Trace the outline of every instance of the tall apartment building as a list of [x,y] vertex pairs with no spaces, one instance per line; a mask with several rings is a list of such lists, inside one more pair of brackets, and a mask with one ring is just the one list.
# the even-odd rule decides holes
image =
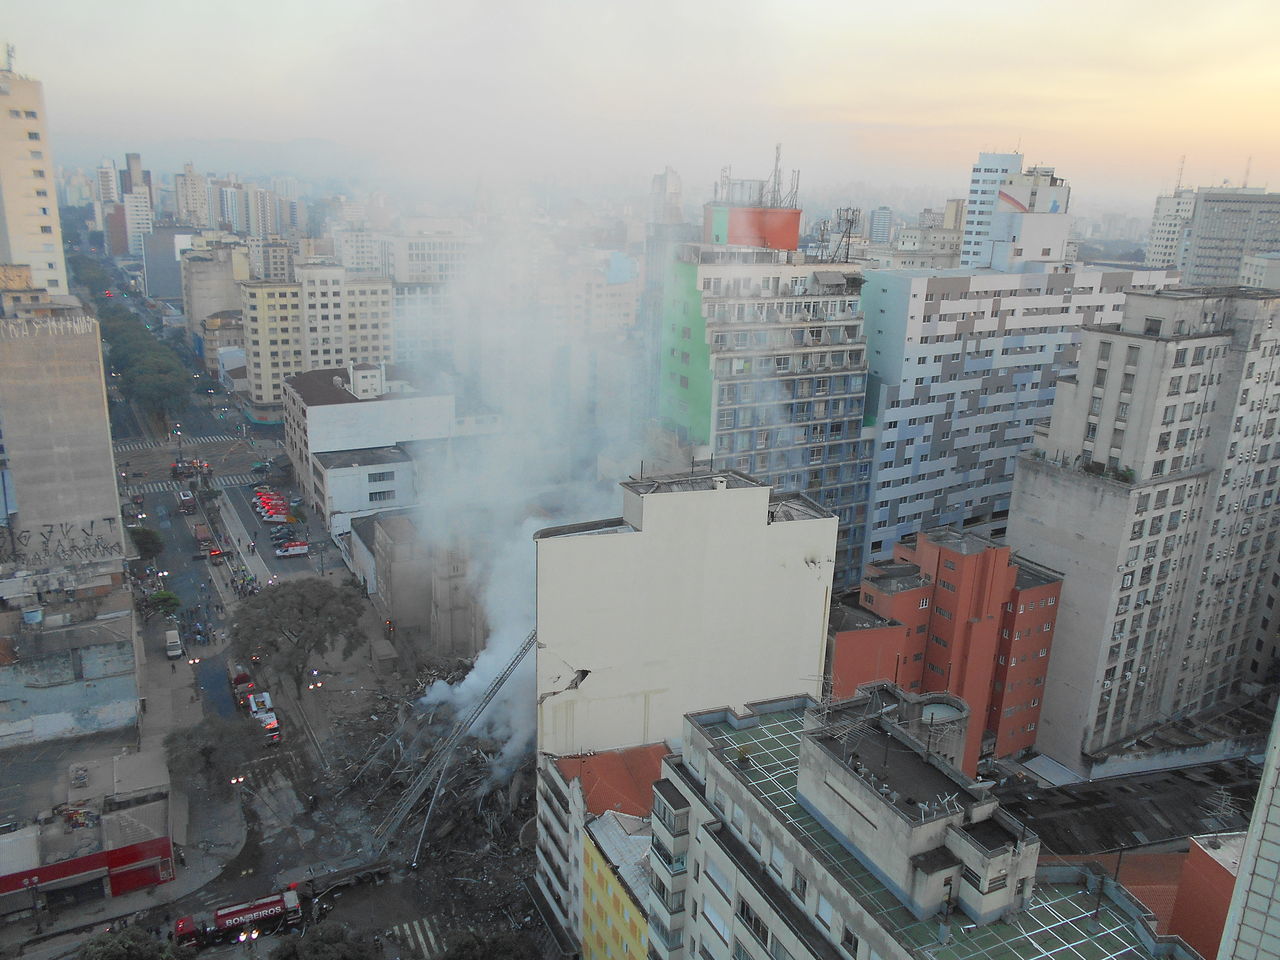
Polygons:
[[1058,265],[1048,272],[1032,272],[1008,273],[972,269],[944,270],[867,271],[861,293],[870,376],[867,399],[868,423],[874,427],[873,499],[865,532],[867,559],[889,558],[895,541],[926,526],[958,524],[1000,537],[1008,514],[1016,456],[1031,443],[1035,422],[1049,414],[1058,377],[1074,366],[1081,329],[1117,317],[1128,290],[1157,290],[1174,281],[1163,271],[1132,271]]
[[154,221],[150,190],[144,186],[139,189],[126,192],[121,196],[124,213],[128,255],[141,258],[144,254],[145,239],[153,232]]
[[956,764],[968,775],[975,775],[980,755],[1009,756],[1034,747],[1062,582],[1062,576],[1012,554],[1007,546],[951,528],[937,528],[897,543],[893,559],[869,563],[861,583],[860,607],[847,600],[833,606],[830,628],[832,637],[831,692],[838,699],[853,696],[862,684],[887,680],[910,692],[948,692],[963,699],[971,712],[968,734]]
[[0,69],[0,263],[30,266],[32,285],[59,296],[69,293],[55,193],[54,166],[48,135],[42,83],[6,69]]
[[871,211],[869,218],[869,241],[874,244],[888,244],[891,238],[893,223],[893,214],[890,208],[883,205]]
[[1242,260],[1239,282],[1244,286],[1269,289],[1280,289],[1280,251],[1276,251],[1244,256]]
[[102,204],[109,204],[118,203],[120,199],[119,175],[114,160],[104,159],[96,170],[96,198]]
[[1175,938],[1156,938],[1154,925],[1114,883],[1083,866],[1039,863],[1040,840],[990,796],[991,782],[968,779],[952,764],[967,715],[963,703],[945,694],[916,696],[879,684],[850,701],[823,704],[802,696],[753,703],[742,713],[720,707],[686,715],[680,753],[663,759],[663,778],[654,783],[648,945],[654,960],[745,957],[799,960],[987,960],[1052,956],[1192,959],[1197,955]]
[[1061,262],[1072,258],[1068,209],[1071,191],[1065,180],[1057,176],[1053,167],[1037,166],[1022,170],[1022,154],[981,153],[972,168],[969,194],[965,208],[964,230],[960,266],[1010,271],[1025,262]]
[[861,440],[867,357],[858,307],[859,276],[839,265],[810,262],[797,250],[799,210],[710,204],[705,215],[704,235],[718,238],[713,242],[679,244],[665,281],[660,319],[659,419],[681,444],[701,448],[715,465],[747,472],[780,490],[806,491],[839,518],[836,585],[852,583],[863,560],[861,537],[869,491],[871,443]]
[[182,173],[174,175],[174,187],[176,211],[176,219],[179,224],[201,227],[212,227],[214,224],[210,214],[208,181],[204,175],[197,173],[192,162],[185,162]]
[[1195,193],[1194,211],[1188,224],[1178,263],[1184,285],[1233,285],[1239,282],[1243,258],[1248,255],[1280,250],[1280,193],[1268,193],[1260,188],[1201,188]]
[[1036,448],[1019,459],[1009,523],[1009,542],[1020,554],[1064,572],[1065,579],[1038,740],[1039,749],[1072,768],[1087,773],[1093,752],[1136,736],[1157,723],[1213,707],[1246,683],[1264,681],[1275,655],[1275,612],[1263,601],[1276,568],[1280,440],[1275,433],[1280,406],[1280,294],[1244,288],[1175,289],[1129,294],[1120,321],[1084,328],[1077,376],[1060,378],[1051,423],[1037,431]]
[[241,297],[240,284],[250,279],[249,257],[243,244],[222,239],[192,238],[192,247],[181,252],[180,267],[183,305],[188,327],[188,336],[199,355],[203,357],[210,372],[216,370],[216,350],[204,350],[201,339],[209,318],[230,311],[241,312]]
[[1158,196],[1148,234],[1144,263],[1149,267],[1176,269],[1182,259],[1184,243],[1188,226],[1194,213],[1196,193],[1195,189],[1178,189],[1173,194]]
[[313,369],[363,363],[390,362],[393,352],[392,315],[392,286],[390,280],[348,277],[343,267],[328,263],[308,263],[295,266],[296,282],[252,281],[240,284],[251,414],[258,419],[279,420],[283,409],[281,389],[284,378]]
[[1235,886],[1222,934],[1217,960],[1268,960],[1280,955],[1280,715],[1278,715],[1267,750],[1253,814],[1236,871]]

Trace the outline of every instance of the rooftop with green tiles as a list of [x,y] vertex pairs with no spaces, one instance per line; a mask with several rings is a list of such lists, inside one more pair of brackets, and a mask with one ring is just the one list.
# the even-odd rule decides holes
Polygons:
[[[744,721],[712,720],[724,713],[692,716],[728,765],[834,877],[898,942],[918,956],[942,960],[1133,960],[1157,957],[1195,958],[1195,954],[1175,938],[1161,938],[1153,947],[1150,933],[1144,938],[1134,917],[1145,911],[1121,891],[1117,900],[1109,889],[1101,899],[1078,880],[1059,882],[1039,878],[1029,907],[1003,920],[979,926],[958,912],[951,918],[949,942],[940,943],[937,918],[918,920],[899,899],[796,800],[801,735],[805,724],[805,700],[770,705],[758,705],[760,712]],[[750,764],[731,763],[732,757],[750,755]]]

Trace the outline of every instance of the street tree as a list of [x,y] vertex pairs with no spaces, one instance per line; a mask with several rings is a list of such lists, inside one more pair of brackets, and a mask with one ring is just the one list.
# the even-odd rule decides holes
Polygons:
[[154,938],[138,927],[132,926],[100,933],[86,940],[81,946],[77,955],[78,960],[188,960],[196,955],[192,947],[180,946]]
[[314,656],[322,656],[341,645],[343,657],[350,656],[361,642],[359,619],[362,607],[360,591],[348,582],[338,585],[320,576],[284,581],[266,589],[240,603],[231,627],[232,646],[242,658],[258,656],[278,675],[292,678],[299,697]]
[[383,954],[381,945],[373,943],[369,938],[352,933],[346,926],[332,921],[327,921],[319,924],[303,934],[289,933],[269,954],[269,960],[381,960]]
[[158,532],[150,528],[144,527],[129,528],[129,534],[141,560],[148,561],[158,556],[164,551],[165,545],[164,540]]
[[176,613],[181,606],[181,599],[176,593],[166,590],[158,590],[147,597],[145,603],[147,611],[147,619],[156,614],[168,616]]
[[205,787],[214,798],[226,798],[232,793],[231,778],[243,773],[246,766],[262,754],[265,741],[255,720],[244,715],[217,717],[203,721],[195,727],[170,733],[163,741],[172,782],[193,782]]

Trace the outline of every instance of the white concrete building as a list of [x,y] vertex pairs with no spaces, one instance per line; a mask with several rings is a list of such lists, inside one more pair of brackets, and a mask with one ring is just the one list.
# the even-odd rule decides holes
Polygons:
[[0,263],[30,266],[32,285],[55,295],[69,294],[56,197],[54,166],[48,135],[42,83],[6,69],[0,69]]
[[1194,212],[1186,229],[1186,235],[1178,265],[1185,285],[1231,285],[1239,282],[1243,256],[1280,250],[1280,192],[1267,192],[1261,188],[1202,188],[1196,192]]
[[1276,431],[1280,402],[1280,295],[1272,291],[1177,288],[1129,295],[1119,321],[1084,329],[1078,375],[1059,379],[1051,423],[1037,430],[1036,448],[1018,461],[1008,528],[1009,543],[1021,556],[1053,566],[1065,575],[1037,742],[1040,751],[1087,775],[1094,755],[1161,722],[1213,707],[1246,685],[1264,680],[1275,654],[1275,613],[1264,604],[1264,589],[1275,572],[1280,521],[1280,441]]
[[460,411],[453,393],[430,389],[408,370],[383,364],[354,364],[350,367],[313,370],[290,377],[283,385],[285,443],[300,488],[309,506],[322,516],[335,537],[347,532],[354,517],[414,505],[419,498],[419,457],[424,471],[436,455],[442,454],[451,441],[497,430],[497,415]]
[[623,517],[542,530],[537,536],[537,632],[538,750],[559,756],[656,742],[680,736],[680,717],[695,703],[708,701],[738,705],[780,689],[819,692],[825,662],[826,622],[835,555],[836,518],[801,494],[772,494],[769,487],[731,470],[695,475],[653,477],[623,482]]
[[150,190],[144,186],[122,195],[129,255],[135,257],[143,257],[145,238],[152,233],[154,222]]
[[1050,414],[1057,377],[1074,367],[1081,329],[1118,318],[1127,290],[1159,290],[1175,281],[1166,271],[1129,271],[1060,264],[1040,273],[1032,263],[1024,273],[971,270],[866,271],[862,294],[870,382],[866,404],[874,424],[863,432],[875,438],[872,484],[864,557],[888,559],[897,540],[928,525],[958,524],[989,535],[1003,536],[1013,484],[1015,457],[1032,443],[1034,423]]
[[1194,213],[1196,193],[1194,189],[1179,189],[1175,193],[1157,197],[1147,240],[1145,255],[1145,263],[1147,267],[1176,269],[1181,260],[1188,226]]
[[1275,290],[1280,288],[1280,251],[1243,256],[1239,281],[1242,286]]
[[201,228],[214,226],[210,215],[208,182],[205,176],[196,172],[192,163],[188,162],[184,164],[183,172],[174,176],[174,189],[177,223]]
[[96,190],[96,199],[102,204],[117,203],[120,199],[120,192],[119,175],[114,160],[104,159],[96,170],[95,186]]
[[969,194],[966,206],[960,265],[964,267],[989,268],[1004,271],[1016,271],[1019,264],[1029,262],[1060,262],[1071,259],[1069,202],[1070,188],[1064,179],[1056,176],[1053,167],[1033,167],[1023,170],[1021,153],[981,153],[972,169]]

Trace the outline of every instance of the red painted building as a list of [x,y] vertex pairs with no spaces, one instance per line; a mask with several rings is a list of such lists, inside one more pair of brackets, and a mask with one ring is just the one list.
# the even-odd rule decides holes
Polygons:
[[846,600],[834,605],[831,624],[833,696],[850,697],[861,684],[888,679],[913,692],[948,692],[964,699],[973,713],[962,768],[973,776],[980,755],[1008,756],[1034,746],[1062,579],[1059,574],[1011,556],[1009,548],[986,538],[944,527],[902,540],[895,548],[893,559],[869,564],[862,579],[860,605]]
[[1246,834],[1236,833],[1194,837],[1180,874],[1168,932],[1181,937],[1205,958],[1217,957],[1238,871]]
[[59,903],[77,903],[97,896],[117,896],[174,879],[168,773],[160,753],[124,754],[113,758],[71,764],[67,801],[39,814],[33,821],[0,836],[0,917],[38,910]]

